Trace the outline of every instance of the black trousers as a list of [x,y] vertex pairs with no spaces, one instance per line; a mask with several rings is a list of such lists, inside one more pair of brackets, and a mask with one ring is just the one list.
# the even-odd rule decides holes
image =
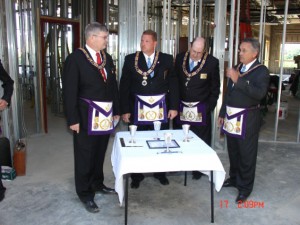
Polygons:
[[2,175],[1,164],[0,166],[0,193],[3,191],[5,191],[5,189],[2,182],[1,177],[2,179]]
[[248,194],[252,192],[254,184],[256,164],[258,145],[259,132],[261,121],[261,114],[259,109],[248,111],[248,115],[246,121],[246,134],[245,139],[243,139],[227,136],[227,145],[230,163],[230,168],[229,172],[230,178],[233,182],[236,182],[237,187],[241,193],[245,193]]
[[109,139],[109,135],[88,135],[86,130],[81,129],[78,135],[74,131],[73,138],[74,146],[75,180],[75,185],[77,194],[82,201],[87,201],[93,199],[95,194],[94,191],[94,187],[103,185],[104,178],[103,169],[103,165],[106,151]]
[[[154,125],[138,125],[137,130],[140,131],[154,130]],[[131,175],[131,179],[136,181],[140,181],[144,179],[144,175],[141,173],[132,173]],[[152,174],[157,178],[164,177],[166,176],[166,173],[164,172],[158,172],[160,173],[156,173]],[[161,130],[165,130],[169,129],[169,124],[168,122],[166,123],[162,123],[161,126]]]

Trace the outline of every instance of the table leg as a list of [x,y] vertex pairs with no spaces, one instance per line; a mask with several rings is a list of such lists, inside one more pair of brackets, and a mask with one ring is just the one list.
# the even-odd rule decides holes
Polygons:
[[127,225],[128,213],[128,180],[129,174],[126,174],[125,177],[125,225]]
[[184,186],[187,186],[187,171],[185,171],[184,180]]
[[213,185],[214,187],[213,180],[213,171],[210,171],[211,179],[211,223],[214,223],[214,194]]

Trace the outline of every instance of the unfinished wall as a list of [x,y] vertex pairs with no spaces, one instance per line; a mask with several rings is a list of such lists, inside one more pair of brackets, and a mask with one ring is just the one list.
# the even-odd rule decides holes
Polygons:
[[[270,27],[272,31],[270,49],[270,54],[269,69],[271,73],[279,73],[280,71],[279,65],[280,53],[280,46],[282,42],[283,25],[278,25]],[[286,36],[286,43],[300,43],[300,24],[289,24],[287,25]],[[284,69],[283,73],[289,74],[292,72],[291,69]]]

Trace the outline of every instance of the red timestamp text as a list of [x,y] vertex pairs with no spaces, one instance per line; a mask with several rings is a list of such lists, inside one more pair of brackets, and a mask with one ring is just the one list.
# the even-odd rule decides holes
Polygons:
[[[237,203],[233,204],[238,208],[264,208],[265,206],[265,205],[264,201],[259,201],[247,200],[243,202],[241,201],[236,204]],[[230,203],[229,200],[225,199],[226,200],[220,200],[219,206],[221,207],[219,208],[229,208]]]

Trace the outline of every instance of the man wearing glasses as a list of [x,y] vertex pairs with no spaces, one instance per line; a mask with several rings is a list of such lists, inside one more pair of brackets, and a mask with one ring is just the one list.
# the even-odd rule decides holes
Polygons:
[[[180,53],[176,56],[175,71],[179,80],[180,101],[179,110],[179,114],[176,119],[176,124],[175,128],[180,129],[182,124],[190,124],[190,129],[207,144],[211,146],[211,113],[213,112],[218,100],[220,91],[219,60],[208,53],[205,48],[205,39],[201,37],[197,37],[192,41],[190,51]],[[201,178],[202,173],[198,171],[192,171],[193,176],[192,178],[197,180]]]
[[100,211],[97,205],[94,201],[95,191],[107,194],[115,193],[114,189],[109,188],[104,185],[103,165],[110,134],[114,130],[113,124],[119,120],[119,97],[114,64],[111,56],[104,51],[107,46],[109,33],[106,27],[96,22],[86,25],[85,32],[86,44],[84,48],[80,48],[76,50],[68,56],[65,62],[63,76],[63,88],[64,104],[68,127],[73,131],[73,135],[75,166],[75,185],[77,194],[87,210],[93,213]]

